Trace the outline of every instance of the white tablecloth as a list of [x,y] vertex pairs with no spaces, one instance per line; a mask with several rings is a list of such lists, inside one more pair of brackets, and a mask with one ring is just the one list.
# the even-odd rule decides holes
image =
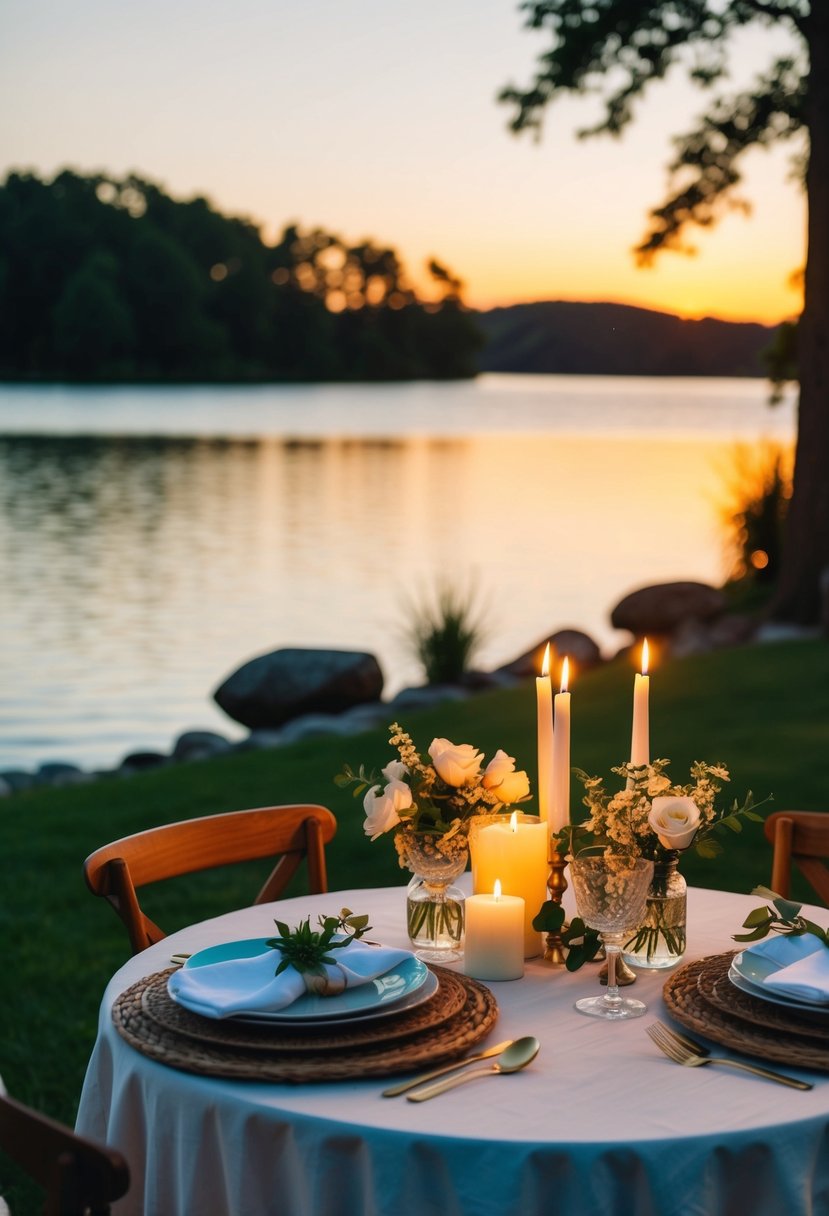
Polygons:
[[[817,1083],[811,1092],[797,1091],[722,1068],[679,1068],[657,1052],[644,1031],[648,1022],[664,1014],[660,992],[666,973],[640,973],[634,992],[648,1003],[650,1013],[633,1022],[612,1024],[585,1017],[572,1009],[575,998],[599,989],[595,964],[572,975],[532,961],[523,980],[491,984],[502,1011],[489,1042],[534,1033],[543,1045],[536,1062],[521,1074],[477,1080],[424,1104],[381,1098],[382,1080],[300,1085],[226,1081],[181,1072],[154,1062],[127,1045],[115,1031],[109,1011],[116,996],[139,978],[168,966],[170,953],[271,933],[275,905],[242,910],[177,933],[129,961],[111,980],[102,1002],[99,1031],[81,1098],[77,1129],[119,1148],[131,1164],[132,1189],[113,1211],[158,1216],[580,1216],[818,1216],[829,1211],[829,1075],[791,1071]],[[370,914],[376,939],[405,946],[403,887],[301,898],[280,903],[279,918],[293,922],[306,915],[348,908]],[[756,898],[693,889],[689,893],[689,959],[725,950]]]

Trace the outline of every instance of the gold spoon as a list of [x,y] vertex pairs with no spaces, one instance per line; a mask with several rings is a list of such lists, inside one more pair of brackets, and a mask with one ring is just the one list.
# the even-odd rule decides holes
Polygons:
[[411,1089],[436,1079],[448,1073],[453,1072],[470,1064],[499,1055],[513,1044],[513,1040],[506,1040],[490,1047],[482,1052],[461,1059],[457,1059],[445,1065],[387,1089],[382,1092],[382,1097],[392,1097],[397,1096]]
[[478,1077],[517,1072],[531,1063],[540,1050],[540,1044],[535,1037],[526,1036],[512,1042],[492,1066],[453,1076],[406,1096],[409,1102],[418,1102],[427,1100],[461,1084]]

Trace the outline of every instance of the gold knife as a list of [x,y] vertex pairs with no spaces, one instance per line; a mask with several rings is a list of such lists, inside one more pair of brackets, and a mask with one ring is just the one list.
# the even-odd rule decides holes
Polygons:
[[454,1061],[402,1083],[382,1091],[382,1097],[391,1097],[400,1095],[410,1089],[464,1067],[469,1064],[499,1055],[511,1044],[512,1040],[506,1040],[490,1047],[483,1052]]

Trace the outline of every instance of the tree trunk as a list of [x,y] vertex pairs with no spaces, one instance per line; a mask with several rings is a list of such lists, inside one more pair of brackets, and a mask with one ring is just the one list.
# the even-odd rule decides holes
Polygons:
[[808,218],[804,310],[798,326],[798,354],[800,393],[793,495],[789,509],[780,581],[771,611],[776,620],[815,625],[820,619],[821,574],[829,568],[829,3],[825,0],[812,0],[807,32],[810,60],[806,120],[810,141],[807,177]]

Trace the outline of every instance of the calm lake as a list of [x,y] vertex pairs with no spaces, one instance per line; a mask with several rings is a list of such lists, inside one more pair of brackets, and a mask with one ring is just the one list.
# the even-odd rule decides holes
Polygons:
[[489,375],[469,383],[441,384],[90,389],[0,387],[0,769],[61,759],[89,767],[115,765],[130,749],[169,748],[182,729],[205,726],[236,738],[245,733],[215,708],[210,693],[229,672],[249,657],[281,646],[328,646],[372,650],[385,670],[387,694],[421,678],[405,647],[406,602],[428,595],[440,577],[477,589],[490,631],[479,666],[506,662],[561,626],[583,627],[609,653],[629,638],[610,629],[609,611],[623,594],[646,582],[685,578],[720,581],[728,569],[722,515],[733,488],[738,447],[756,450],[764,440],[791,444],[796,423],[792,400],[771,410],[764,381]]

